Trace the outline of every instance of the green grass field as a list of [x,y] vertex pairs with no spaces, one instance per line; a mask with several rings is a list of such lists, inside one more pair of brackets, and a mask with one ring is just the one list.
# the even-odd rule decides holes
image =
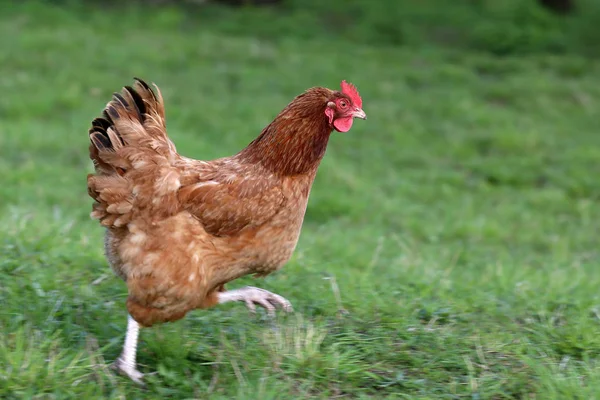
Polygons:
[[[217,10],[213,22],[176,9],[62,9],[49,5],[25,3],[2,9],[0,22],[0,399],[124,398],[299,399],[303,398],[478,399],[600,399],[600,283],[598,237],[600,186],[600,62],[590,56],[542,51],[501,57],[477,49],[360,42],[341,34],[303,35],[304,13],[285,16],[298,35],[251,34],[252,27],[228,29],[228,23],[250,21],[253,11]],[[334,134],[314,186],[300,242],[290,264],[265,280],[241,279],[229,287],[253,284],[286,296],[294,305],[296,313],[270,322],[263,314],[251,318],[241,303],[190,313],[184,320],[142,331],[139,356],[142,372],[158,371],[143,389],[108,370],[120,351],[126,327],[125,284],[110,272],[103,255],[103,229],[88,217],[92,205],[86,191],[86,175],[93,169],[87,154],[89,125],[111,96],[135,76],[158,83],[165,95],[169,133],[183,155],[205,160],[235,153],[253,139],[294,96],[316,84],[336,88],[344,78],[358,85],[369,120],[356,122],[349,134]]]

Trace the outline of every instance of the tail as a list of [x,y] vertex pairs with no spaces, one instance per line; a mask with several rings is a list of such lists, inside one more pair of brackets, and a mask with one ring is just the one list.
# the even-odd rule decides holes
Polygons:
[[91,143],[89,149],[96,173],[88,175],[88,193],[95,201],[91,218],[99,219],[102,225],[109,227],[118,227],[126,225],[135,215],[137,210],[152,208],[160,204],[163,212],[170,212],[173,205],[166,196],[173,196],[179,187],[179,171],[172,165],[178,156],[174,145],[167,136],[163,100],[159,89],[155,85],[156,93],[143,81],[136,78],[133,87],[127,86],[120,93],[116,93],[104,109],[102,117],[93,120],[89,133]]

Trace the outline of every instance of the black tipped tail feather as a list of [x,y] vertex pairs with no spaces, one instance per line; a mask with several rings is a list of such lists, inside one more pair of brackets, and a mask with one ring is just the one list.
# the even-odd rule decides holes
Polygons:
[[[89,131],[90,143],[90,155],[95,167],[95,174],[88,175],[88,192],[95,201],[92,217],[99,219],[104,226],[122,226],[130,220],[132,210],[150,202],[157,197],[163,196],[173,188],[178,187],[177,173],[174,173],[173,163],[178,156],[175,147],[168,137],[166,132],[163,99],[157,86],[154,90],[142,80],[136,78],[133,86],[125,86],[120,93],[115,93],[103,111],[102,116],[93,120]],[[154,182],[165,182],[165,176],[173,178],[173,185],[166,186],[169,190],[156,186]],[[136,193],[132,194],[134,186]]]
[[[124,146],[125,142],[115,127],[115,120],[121,117],[119,110],[125,110],[129,116],[135,117],[142,125],[146,119],[147,107],[143,96],[152,98],[154,104],[159,101],[151,88],[141,79],[135,78],[135,88],[126,85],[121,93],[114,93],[112,101],[108,103],[103,112],[103,116],[92,120],[92,126],[89,130],[90,140],[97,150],[113,150],[118,147]],[[112,129],[114,135],[109,134]],[[141,91],[143,95],[137,92]]]

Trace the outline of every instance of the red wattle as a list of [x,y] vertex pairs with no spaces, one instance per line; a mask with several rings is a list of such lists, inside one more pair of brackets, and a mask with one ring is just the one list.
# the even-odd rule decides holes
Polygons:
[[333,121],[334,128],[338,131],[341,132],[345,132],[349,131],[352,126],[353,122],[353,118],[351,117],[347,117],[349,118],[339,118]]

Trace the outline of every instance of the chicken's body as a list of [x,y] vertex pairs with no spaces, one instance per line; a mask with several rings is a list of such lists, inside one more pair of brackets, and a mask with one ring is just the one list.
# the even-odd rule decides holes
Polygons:
[[116,365],[136,381],[142,376],[135,368],[135,348],[137,344],[138,323],[144,326],[181,319],[189,310],[208,307],[227,301],[245,301],[250,308],[256,303],[272,311],[274,303],[290,309],[289,302],[277,295],[255,288],[225,292],[224,284],[247,274],[267,275],[283,266],[290,258],[298,240],[312,184],[333,128],[343,131],[349,129],[353,116],[365,117],[359,103],[349,115],[336,110],[335,103],[346,108],[353,95],[316,87],[297,97],[249,146],[234,156],[208,161],[193,160],[179,155],[166,133],[163,102],[159,91],[156,95],[143,81],[137,81],[133,88],[127,87],[108,104],[103,117],[94,120],[90,133],[90,154],[97,172],[88,176],[88,192],[96,201],[92,215],[106,227],[105,250],[109,263],[116,274],[126,281],[129,293],[127,304],[130,317],[124,352]]
[[[126,280],[129,291],[128,310],[135,320],[147,327],[155,323],[177,320],[193,309],[210,307],[218,302],[216,295],[225,283],[249,274],[267,275],[283,266],[291,256],[298,240],[307,204],[310,185],[315,173],[298,177],[272,177],[262,178],[275,188],[272,196],[274,201],[263,204],[249,204],[271,218],[262,223],[246,226],[233,234],[220,236],[207,232],[205,227],[189,210],[181,210],[170,216],[157,217],[149,212],[139,216],[126,227],[108,229],[106,235],[106,251],[111,265],[116,274]],[[186,173],[214,169],[219,176],[227,176],[231,160],[219,160],[203,165],[191,160],[185,160],[180,164]],[[263,180],[253,183],[254,174],[241,175],[244,169],[236,166],[236,180],[248,182],[249,190],[261,191]],[[195,184],[181,190],[185,197],[187,190],[207,188],[218,185],[208,181]]]

